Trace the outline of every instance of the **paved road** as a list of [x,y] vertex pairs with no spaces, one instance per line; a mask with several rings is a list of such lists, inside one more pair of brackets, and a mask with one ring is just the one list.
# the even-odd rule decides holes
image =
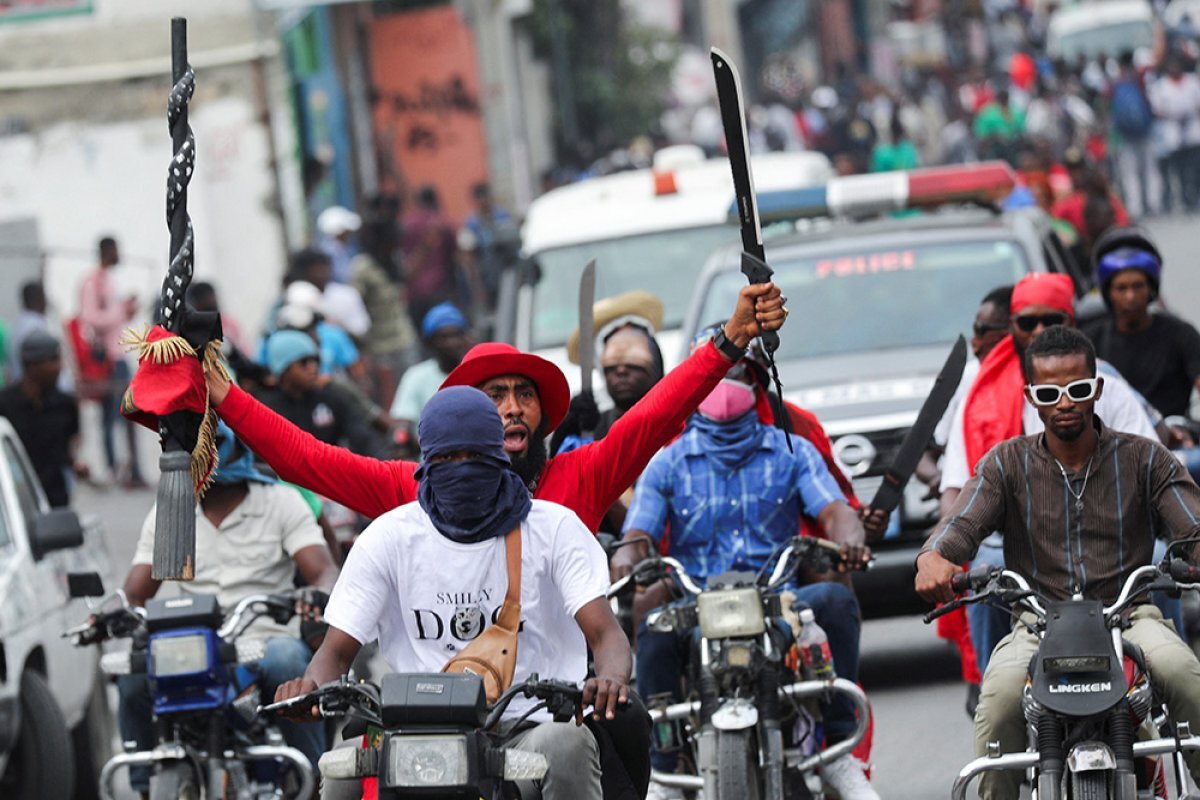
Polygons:
[[[948,796],[948,789],[959,768],[972,757],[972,726],[964,711],[965,688],[957,679],[957,661],[952,651],[915,617],[869,622],[863,632],[863,676],[870,693],[876,717],[874,758],[876,787],[886,800],[927,800]],[[1166,260],[1163,293],[1172,310],[1200,326],[1200,236],[1195,220],[1177,218],[1153,222],[1149,228],[1160,244]],[[121,576],[131,556],[142,519],[154,501],[152,492],[98,491],[84,487],[77,502],[82,511],[99,514],[105,522],[112,554]],[[147,435],[140,439],[144,465],[153,458],[153,438]]]

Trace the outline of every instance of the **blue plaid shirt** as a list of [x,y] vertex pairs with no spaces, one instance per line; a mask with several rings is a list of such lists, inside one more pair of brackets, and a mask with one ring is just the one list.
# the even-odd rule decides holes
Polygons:
[[816,517],[830,502],[846,500],[816,448],[804,438],[791,436],[794,453],[788,451],[784,431],[769,427],[755,453],[731,473],[705,452],[703,436],[690,426],[680,439],[657,454],[639,479],[623,530],[637,529],[647,532],[659,543],[668,522],[670,526],[670,554],[681,562],[689,575],[699,580],[733,569],[758,571],[778,546],[799,533],[801,513]]

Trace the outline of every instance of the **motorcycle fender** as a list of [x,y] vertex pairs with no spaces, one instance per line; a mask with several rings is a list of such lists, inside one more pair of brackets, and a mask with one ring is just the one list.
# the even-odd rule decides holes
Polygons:
[[1069,772],[1073,773],[1104,770],[1113,770],[1116,766],[1115,756],[1110,748],[1102,742],[1090,741],[1077,744],[1070,751],[1067,757],[1067,765]]
[[753,703],[746,699],[732,698],[724,701],[714,712],[712,716],[712,724],[717,730],[731,731],[742,730],[754,727],[758,722],[758,712]]

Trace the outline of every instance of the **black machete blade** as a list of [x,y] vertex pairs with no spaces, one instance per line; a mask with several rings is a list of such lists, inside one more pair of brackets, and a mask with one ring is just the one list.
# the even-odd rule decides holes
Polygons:
[[710,52],[717,89],[719,105],[732,172],[744,251],[765,262],[765,256],[752,174],[750,170],[748,141],[740,78],[737,68],[722,51],[714,47]]
[[926,449],[936,427],[944,414],[960,383],[967,360],[967,345],[964,337],[960,334],[923,405],[915,422],[907,434],[893,462],[884,474],[882,483],[869,507],[890,514],[898,505],[903,495],[903,490]]

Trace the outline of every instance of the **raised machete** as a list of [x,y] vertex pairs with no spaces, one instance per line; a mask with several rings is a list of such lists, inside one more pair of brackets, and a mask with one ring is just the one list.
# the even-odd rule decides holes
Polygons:
[[[741,270],[752,285],[771,281],[773,271],[766,263],[756,196],[750,165],[750,157],[740,78],[736,65],[718,48],[714,47],[710,51],[729,161],[731,166],[743,248],[741,259]],[[783,407],[783,392],[774,357],[780,343],[777,331],[760,331],[760,337],[771,377],[779,398],[781,412],[776,422],[779,427],[790,433]],[[789,452],[793,448],[789,435],[787,441]]]
[[927,447],[937,425],[943,416],[961,381],[967,358],[967,345],[964,337],[960,335],[954,345],[915,421],[902,443],[893,462],[884,474],[882,483],[871,502],[870,507],[890,514],[898,505],[903,495],[903,491]]
[[[595,293],[595,274],[596,264],[595,259],[591,259],[584,268],[580,281],[578,305],[579,321],[579,360],[581,372],[581,392],[593,396],[593,386],[595,342],[593,310]],[[582,431],[585,441],[592,435],[593,431]]]

